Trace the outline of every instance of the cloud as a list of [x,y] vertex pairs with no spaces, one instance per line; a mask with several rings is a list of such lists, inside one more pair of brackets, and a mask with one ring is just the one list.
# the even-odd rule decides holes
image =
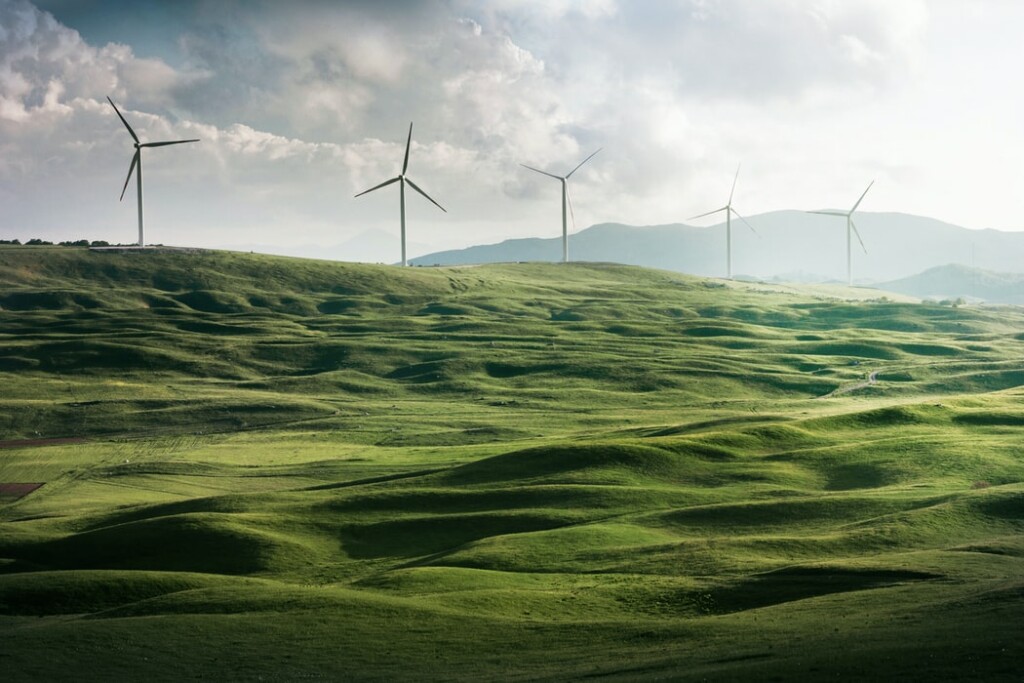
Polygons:
[[25,0],[3,0],[0,4],[0,24],[4,46],[0,53],[0,118],[21,122],[31,116],[60,113],[60,102],[79,97],[95,97],[99,92],[123,99],[129,91],[134,102],[151,107],[167,106],[172,100],[174,91],[210,76],[204,72],[175,70],[159,60],[136,58],[129,46],[112,43],[98,48],[86,44],[77,32],[60,24],[49,13],[41,12]]
[[[606,150],[573,177],[574,201],[581,226],[595,221],[671,222],[697,212],[740,161],[789,181],[832,141],[815,117],[847,123],[842,108],[869,93],[883,95],[916,67],[927,23],[924,3],[820,0],[683,0],[672,3],[618,3],[611,0],[538,0],[279,3],[265,0],[234,4],[205,0],[189,4],[176,60],[141,58],[125,44],[93,45],[25,0],[0,0],[0,178],[22,198],[14,221],[55,232],[71,221],[102,236],[115,224],[131,238],[131,205],[112,203],[124,178],[132,147],[102,96],[111,94],[146,139],[202,138],[200,145],[156,151],[147,160],[147,206],[185,241],[234,243],[263,230],[266,240],[341,240],[369,228],[395,229],[394,199],[383,195],[354,201],[352,195],[399,172],[409,121],[415,121],[410,175],[451,213],[410,203],[411,221],[439,247],[481,240],[479,226],[501,224],[494,237],[536,235],[557,217],[557,188],[519,167],[519,162],[564,173],[600,146]],[[40,189],[60,177],[75,205],[39,211],[51,189]],[[809,151],[797,138],[805,134],[819,143]]]

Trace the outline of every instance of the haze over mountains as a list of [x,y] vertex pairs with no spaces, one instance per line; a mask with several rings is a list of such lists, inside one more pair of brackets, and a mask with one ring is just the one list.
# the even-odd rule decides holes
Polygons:
[[894,281],[876,284],[878,288],[922,298],[955,300],[961,298],[969,302],[977,301],[1020,305],[1024,304],[1024,273],[1001,273],[954,264],[929,269],[916,275]]
[[[957,264],[992,271],[1019,272],[1024,261],[1024,233],[968,229],[929,218],[899,213],[858,212],[855,221],[869,253],[864,254],[854,236],[853,281],[866,284],[892,281],[909,277],[938,266]],[[798,281],[846,280],[846,232],[844,219],[788,210],[762,214],[746,218],[759,231],[757,236],[738,220],[733,222],[733,273],[764,279],[777,278]],[[677,224],[637,227],[618,224],[599,224],[570,235],[570,259],[580,261],[606,261],[645,266],[707,276],[725,275],[725,224],[704,227]],[[519,239],[428,254],[411,260],[414,265],[446,265],[518,261],[557,261],[562,257],[557,223],[553,219],[550,238]]]

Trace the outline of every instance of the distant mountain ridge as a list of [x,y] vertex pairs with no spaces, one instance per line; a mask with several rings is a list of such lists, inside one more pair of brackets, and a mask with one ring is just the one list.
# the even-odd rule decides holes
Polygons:
[[949,264],[929,269],[914,276],[876,285],[881,289],[927,299],[950,300],[981,301],[993,303],[1024,304],[1024,274],[1016,273],[999,273],[957,264]]
[[[1024,271],[1024,233],[968,229],[929,218],[907,214],[862,212],[856,215],[857,226],[869,253],[865,254],[854,237],[853,274],[855,282],[867,283],[899,280],[945,264],[958,263],[996,272]],[[733,223],[733,272],[766,280],[782,274],[815,273],[811,279],[846,280],[846,231],[843,219],[797,211],[778,211],[747,217],[759,234],[755,235],[738,220]],[[664,269],[704,276],[725,276],[725,224],[704,227],[676,224],[639,227],[606,222],[569,235],[569,259],[579,261],[606,261]],[[522,261],[558,261],[561,257],[560,237],[555,226],[552,238],[529,238],[432,253],[411,260],[414,265],[446,265]]]

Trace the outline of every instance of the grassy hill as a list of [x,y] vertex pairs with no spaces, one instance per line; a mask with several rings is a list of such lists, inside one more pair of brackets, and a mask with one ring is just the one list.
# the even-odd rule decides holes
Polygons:
[[1021,311],[898,301],[877,291],[729,283],[625,266],[532,264],[404,269],[216,252],[98,252],[76,249],[0,248],[0,656],[8,680],[156,679],[543,680],[916,678],[1014,680],[1018,674],[1024,535],[1024,463],[1020,456],[1024,362]]

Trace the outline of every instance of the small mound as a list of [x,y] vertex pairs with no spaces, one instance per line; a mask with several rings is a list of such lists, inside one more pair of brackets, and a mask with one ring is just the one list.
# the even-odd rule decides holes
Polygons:
[[569,512],[492,512],[449,515],[432,515],[415,518],[347,526],[340,530],[343,548],[350,557],[360,559],[372,559],[390,557],[412,558],[454,550],[468,543],[490,537],[524,533],[556,528],[579,521],[579,516]]
[[104,306],[103,302],[91,295],[78,292],[59,290],[49,291],[16,291],[0,295],[0,309],[14,311],[64,310],[69,309],[95,309]]
[[[218,496],[191,498],[186,500],[155,504],[142,505],[115,510],[109,514],[97,517],[80,530],[89,531],[133,522],[193,513],[220,513],[243,512],[251,508],[251,502],[242,497]],[[140,474],[175,475],[193,475],[216,472],[213,468],[192,463],[151,462],[147,463],[133,463],[131,467],[120,465],[96,472],[102,477],[133,476]]]
[[386,375],[388,379],[402,380],[413,383],[433,383],[463,379],[475,371],[476,367],[471,364],[458,359],[444,359],[411,364],[399,367]]
[[50,541],[9,549],[12,556],[55,569],[98,569],[176,571],[224,574],[249,574],[276,568],[283,562],[289,564],[308,555],[297,543],[246,526],[220,514],[185,514],[145,520],[101,528]]
[[32,354],[39,363],[41,369],[66,371],[73,370],[98,371],[114,369],[179,370],[187,365],[188,357],[173,350],[136,343],[126,343],[102,341],[91,339],[82,339],[77,341],[40,343],[32,349]]
[[565,310],[552,311],[550,318],[552,321],[571,322],[581,322],[587,320],[587,316],[572,309],[563,309]]
[[793,352],[809,355],[867,358],[879,360],[892,360],[899,357],[896,352],[884,345],[878,344],[843,342],[833,342],[831,343],[818,343],[795,347]]
[[834,466],[826,471],[828,480],[825,489],[831,491],[843,491],[880,488],[892,483],[897,479],[884,467],[867,463],[852,463]]
[[610,522],[565,525],[559,528],[535,531],[530,533],[488,538],[470,544],[430,563],[447,567],[471,568],[514,573],[555,572],[584,565],[591,571],[606,571],[618,565],[624,555],[645,555],[677,545],[678,538],[664,531],[628,523]]
[[453,304],[447,304],[439,302],[431,302],[418,311],[417,315],[459,316],[471,315],[475,312],[470,308]]
[[695,326],[683,330],[683,334],[687,336],[702,338],[719,337],[729,336],[734,337],[755,338],[757,335],[748,330],[736,327],[714,326]]
[[236,295],[210,290],[196,290],[173,296],[173,298],[192,309],[198,311],[212,313],[237,313],[251,310],[248,302]]
[[874,498],[867,495],[860,497],[847,496],[832,498],[811,497],[787,498],[777,500],[697,506],[660,514],[658,518],[663,525],[669,528],[693,529],[771,529],[777,527],[791,530],[798,527],[815,526],[823,524],[854,523],[867,519],[874,519],[884,515],[902,512],[907,506],[901,502]]
[[625,477],[660,478],[678,473],[681,460],[667,451],[655,447],[611,444],[593,445],[541,447],[512,452],[463,465],[446,473],[443,478],[451,483],[484,483],[521,480],[551,479],[586,472],[592,475],[589,479],[606,482],[598,473],[627,475]]
[[915,405],[905,405],[903,406],[894,406],[830,417],[810,420],[805,423],[808,427],[815,427],[827,429],[851,429],[932,423],[937,419],[925,406]]
[[484,369],[488,376],[493,378],[504,379],[517,377],[534,374],[554,372],[560,370],[561,366],[549,363],[539,363],[531,364],[500,362],[488,362],[484,364]]
[[965,352],[959,348],[951,346],[932,344],[898,344],[897,348],[907,353],[926,356],[954,356],[961,355]]
[[177,323],[178,328],[183,331],[203,334],[229,336],[262,334],[265,331],[258,328],[241,325],[220,323],[207,321],[188,320],[184,320]]
[[957,415],[953,417],[953,422],[957,424],[983,426],[1024,426],[1024,414],[1018,413],[991,411],[981,411],[962,414]]
[[1007,492],[991,493],[971,502],[973,507],[986,516],[1010,520],[1024,520],[1024,491]]
[[877,373],[876,378],[878,381],[891,382],[910,382],[915,381],[914,375],[907,371],[891,371],[887,372],[881,372]]
[[639,602],[638,606],[647,607],[647,611],[665,612],[666,611],[703,614],[727,614],[841,593],[876,589],[939,578],[938,574],[912,570],[852,568],[829,566],[795,566],[766,572],[725,587],[710,590],[696,591],[678,590],[652,593],[646,602]]
[[40,572],[0,575],[0,614],[37,616],[92,613],[167,594],[225,583],[226,579],[207,575],[182,573],[103,571],[86,571]]
[[27,358],[19,356],[2,356],[0,359],[0,371],[11,372],[15,372],[25,370],[37,369],[41,364],[39,360],[32,358]]
[[357,306],[357,302],[352,299],[332,299],[324,301],[317,305],[318,312],[325,314],[344,314],[350,311]]

